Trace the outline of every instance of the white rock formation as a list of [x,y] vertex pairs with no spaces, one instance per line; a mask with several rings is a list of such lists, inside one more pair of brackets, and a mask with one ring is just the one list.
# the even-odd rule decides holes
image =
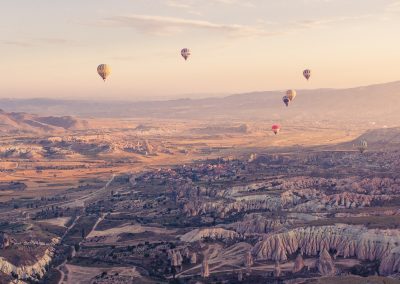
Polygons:
[[204,278],[206,278],[210,276],[209,268],[209,264],[207,258],[205,258],[202,263],[201,276]]
[[233,231],[224,229],[222,228],[208,228],[206,229],[196,229],[189,232],[185,234],[180,237],[181,241],[188,242],[194,242],[203,240],[205,238],[210,238],[215,240],[220,239],[226,240],[229,239],[235,239],[239,237],[239,234]]
[[194,251],[191,255],[190,259],[190,263],[193,264],[197,264],[197,255]]
[[292,271],[293,273],[297,273],[301,271],[304,267],[305,265],[304,260],[301,253],[296,257],[296,258]]
[[324,276],[332,276],[336,275],[336,269],[333,261],[332,258],[326,248],[320,253],[320,255],[318,259],[316,265],[320,274]]
[[32,278],[35,279],[37,275],[43,277],[46,272],[46,267],[52,259],[54,253],[52,248],[48,248],[41,257],[34,262],[26,265],[20,266],[16,266],[8,261],[4,258],[0,256],[0,271],[6,275],[10,275],[13,273],[17,275],[21,279],[28,279]]
[[248,214],[240,221],[227,225],[226,228],[235,230],[238,234],[246,236],[247,235],[262,234],[269,233],[276,230],[291,226],[294,223],[290,220],[280,219],[273,219],[267,218],[259,214]]
[[287,232],[270,235],[255,245],[252,252],[259,259],[268,260],[287,261],[289,255],[293,254],[300,249],[306,255],[313,256],[317,256],[320,251],[332,249],[337,251],[336,256],[347,258],[353,257],[362,260],[367,260],[372,261],[377,260],[381,260],[380,271],[386,275],[400,271],[400,252],[400,230],[369,230],[362,226],[338,225],[333,226],[310,227],[304,228],[297,228]]
[[281,269],[280,264],[278,261],[275,264],[275,265],[273,273],[274,277],[280,277],[281,275],[281,271],[282,273]]
[[267,195],[255,195],[253,196],[249,196],[237,197],[233,200],[229,199],[230,200],[226,199],[208,202],[189,202],[184,205],[183,212],[189,216],[195,216],[207,214],[215,214],[221,218],[223,218],[228,215],[234,212],[247,212],[255,210],[276,211],[280,206],[281,202],[279,197],[275,197]]
[[245,267],[248,269],[246,270],[250,270],[254,263],[252,253],[251,255],[251,251],[250,251],[246,253],[245,258],[245,263],[244,261]]
[[168,254],[169,254],[169,258],[171,262],[171,266],[178,267],[182,266],[183,258],[179,250],[170,250]]

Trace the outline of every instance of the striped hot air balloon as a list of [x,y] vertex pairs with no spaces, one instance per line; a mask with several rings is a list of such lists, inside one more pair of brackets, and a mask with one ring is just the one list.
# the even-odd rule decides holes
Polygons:
[[286,93],[286,96],[290,99],[288,100],[293,101],[297,94],[295,90],[288,90]]
[[97,67],[97,71],[101,78],[102,78],[105,82],[107,78],[111,73],[111,69],[109,65],[105,64],[101,64]]
[[310,79],[311,75],[311,70],[307,69],[303,71],[303,75],[308,81]]
[[191,51],[187,48],[185,48],[181,50],[181,54],[182,56],[185,60],[185,61],[190,57],[191,53]]

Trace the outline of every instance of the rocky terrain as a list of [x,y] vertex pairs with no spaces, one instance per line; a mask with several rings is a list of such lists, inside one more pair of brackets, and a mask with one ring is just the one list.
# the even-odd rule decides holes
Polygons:
[[[190,125],[184,129],[167,131],[150,123],[134,123],[121,131],[109,128],[98,131],[67,130],[62,134],[37,137],[28,134],[11,138],[7,136],[1,141],[0,184],[0,279],[6,283],[178,283],[319,283],[328,279],[360,279],[366,283],[370,281],[400,281],[400,154],[387,139],[375,139],[371,148],[362,154],[341,142],[315,146],[301,147],[296,145],[281,147],[226,148],[220,139],[238,139],[258,133],[256,127],[238,123],[207,127],[203,124]],[[394,137],[396,130],[384,129],[363,134],[384,137]],[[197,140],[183,133],[195,133],[210,140]],[[353,144],[360,138],[349,137],[346,143]],[[265,139],[281,139],[272,135]]]
[[[274,260],[281,262],[287,261],[291,255],[299,251],[305,255],[310,256],[322,256],[323,260],[320,266],[326,266],[326,261],[329,255],[328,251],[334,251],[334,258],[340,257],[345,258],[356,258],[360,260],[376,261],[380,262],[379,270],[382,275],[389,275],[398,272],[400,268],[399,263],[392,262],[398,255],[400,240],[400,232],[397,230],[369,230],[362,226],[351,226],[338,224],[334,226],[311,227],[294,229],[287,232],[270,235],[263,240],[256,244],[252,252],[258,259]],[[328,271],[333,271],[333,268],[327,268]]]
[[[29,279],[39,279],[43,277],[46,272],[47,267],[51,261],[53,256],[53,249],[47,248],[42,252],[38,252],[37,248],[24,247],[17,250],[23,250],[25,255],[23,261],[20,262],[16,262],[3,257],[0,258],[0,271],[7,275],[16,275],[20,279],[26,280]],[[14,251],[13,254],[17,255],[20,253]],[[12,254],[9,251],[8,254]],[[41,249],[38,250],[41,251]]]

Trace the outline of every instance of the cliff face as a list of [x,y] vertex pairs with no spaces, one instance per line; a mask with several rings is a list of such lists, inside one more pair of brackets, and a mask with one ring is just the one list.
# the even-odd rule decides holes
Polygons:
[[46,267],[52,259],[53,255],[53,248],[47,248],[41,257],[37,257],[36,261],[33,261],[28,264],[17,266],[13,264],[4,258],[0,256],[0,271],[7,275],[16,274],[21,279],[28,279],[32,278],[35,279],[37,275],[43,277],[46,271]]
[[293,230],[268,236],[263,240],[257,243],[252,252],[260,260],[265,260],[288,261],[288,256],[300,250],[309,256],[317,256],[325,250],[333,250],[337,251],[336,255],[346,258],[353,257],[362,260],[381,260],[380,270],[384,275],[392,274],[400,271],[400,246],[400,232],[393,230],[369,230],[360,226],[336,225],[332,226],[298,228]]

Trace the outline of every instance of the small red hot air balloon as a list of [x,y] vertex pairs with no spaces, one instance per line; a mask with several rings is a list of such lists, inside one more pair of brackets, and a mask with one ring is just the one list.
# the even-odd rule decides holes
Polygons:
[[275,124],[275,125],[272,126],[272,130],[276,136],[280,131],[280,126]]

